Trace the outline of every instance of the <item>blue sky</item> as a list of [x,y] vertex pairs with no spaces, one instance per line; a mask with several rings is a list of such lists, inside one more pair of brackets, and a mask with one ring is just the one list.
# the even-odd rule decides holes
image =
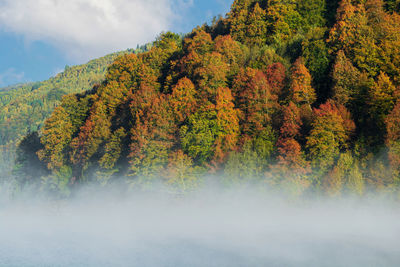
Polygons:
[[23,82],[45,80],[63,70],[66,65],[74,65],[84,63],[91,59],[99,57],[108,53],[134,47],[138,44],[143,44],[153,40],[161,31],[170,30],[180,33],[188,32],[194,27],[210,21],[215,16],[220,14],[224,15],[229,9],[232,0],[67,0],[0,0],[0,87]]

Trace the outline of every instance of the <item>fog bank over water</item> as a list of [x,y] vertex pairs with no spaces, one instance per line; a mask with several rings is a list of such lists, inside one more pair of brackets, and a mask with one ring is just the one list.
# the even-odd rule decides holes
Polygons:
[[67,201],[43,201],[31,203],[24,201],[2,204],[0,208],[0,266],[217,266],[398,266],[400,262],[400,208],[398,204],[380,200],[357,200],[353,199],[331,200],[289,200],[252,190],[223,192],[210,189],[211,193],[199,193],[192,196],[173,196],[155,193],[125,195],[119,194],[87,191]]

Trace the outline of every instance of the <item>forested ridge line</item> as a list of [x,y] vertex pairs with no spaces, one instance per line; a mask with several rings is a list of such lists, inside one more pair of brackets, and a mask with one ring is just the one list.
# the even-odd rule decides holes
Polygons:
[[19,187],[32,186],[67,196],[75,186],[86,183],[99,183],[103,185],[122,180],[133,187],[146,188],[160,181],[180,192],[187,192],[200,187],[204,177],[214,176],[224,185],[255,183],[299,195],[311,192],[319,192],[334,196],[348,193],[362,195],[371,190],[398,195],[400,176],[400,1],[364,0],[327,1],[323,0],[235,0],[227,15],[195,29],[184,37],[169,32],[161,34],[146,53],[137,54],[125,54],[108,67],[105,81],[86,93],[66,95],[39,132],[30,133],[20,144],[16,164],[16,180]]

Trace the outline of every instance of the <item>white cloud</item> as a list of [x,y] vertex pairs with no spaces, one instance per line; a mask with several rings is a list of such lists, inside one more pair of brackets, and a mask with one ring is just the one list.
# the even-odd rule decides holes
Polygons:
[[151,41],[162,31],[170,29],[175,20],[179,18],[179,13],[192,4],[192,0],[59,0],[0,0],[0,27],[4,30],[23,35],[28,41],[40,40],[49,42],[76,59],[85,60],[119,50],[121,50]]
[[23,81],[25,77],[25,76],[24,72],[17,72],[16,69],[12,68],[10,68],[4,71],[5,72],[0,73],[0,86],[4,86],[8,84],[15,84]]

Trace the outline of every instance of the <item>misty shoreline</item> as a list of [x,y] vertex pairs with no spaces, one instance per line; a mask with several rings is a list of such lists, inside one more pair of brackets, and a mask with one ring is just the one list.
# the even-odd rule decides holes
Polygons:
[[68,200],[27,202],[19,201],[0,206],[0,265],[9,266],[199,266],[386,266],[396,266],[400,261],[399,237],[400,233],[400,204],[379,198],[359,199],[353,198],[309,200],[290,199],[277,195],[273,196],[250,190],[222,191],[217,190],[178,197],[165,194],[145,193],[126,195],[91,190],[83,192]]

